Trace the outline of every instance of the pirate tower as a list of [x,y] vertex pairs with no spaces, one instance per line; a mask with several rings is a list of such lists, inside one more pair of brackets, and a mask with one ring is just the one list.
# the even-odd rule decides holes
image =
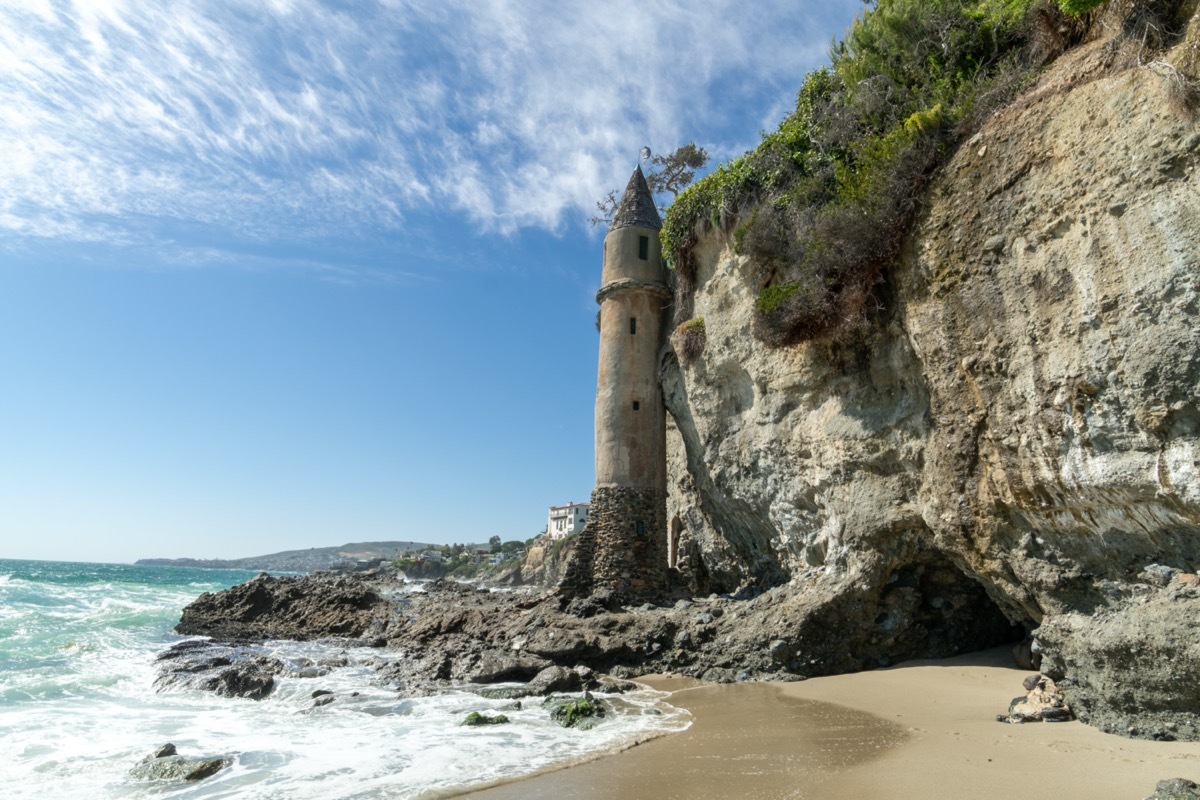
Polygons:
[[660,352],[671,303],[659,237],[662,222],[640,166],[634,170],[605,238],[602,283],[598,293],[600,342],[595,423],[596,480],[589,516],[585,561],[590,561],[590,585],[591,590],[607,590],[624,601],[654,596],[666,589],[666,487],[665,414],[658,373]]

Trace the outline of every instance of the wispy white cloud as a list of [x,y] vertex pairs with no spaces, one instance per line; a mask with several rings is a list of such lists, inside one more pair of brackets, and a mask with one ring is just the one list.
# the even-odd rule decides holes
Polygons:
[[87,241],[144,235],[122,226],[121,219],[162,220],[210,226],[229,235],[263,241],[399,230],[406,213],[451,208],[485,229],[506,232],[529,226],[551,229],[586,216],[595,198],[623,182],[642,143],[668,147],[694,138],[725,155],[759,127],[763,105],[787,105],[805,70],[822,58],[829,39],[861,4],[859,0],[801,3],[791,0],[685,2],[480,0],[381,0],[352,4],[255,0],[77,0],[0,2],[0,235]]

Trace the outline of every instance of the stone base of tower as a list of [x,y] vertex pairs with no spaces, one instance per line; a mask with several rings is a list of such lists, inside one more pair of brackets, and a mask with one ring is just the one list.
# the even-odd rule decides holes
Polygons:
[[596,488],[592,494],[588,521],[560,588],[563,593],[573,597],[603,592],[622,603],[656,598],[669,591],[666,546],[666,502],[665,492],[625,487]]

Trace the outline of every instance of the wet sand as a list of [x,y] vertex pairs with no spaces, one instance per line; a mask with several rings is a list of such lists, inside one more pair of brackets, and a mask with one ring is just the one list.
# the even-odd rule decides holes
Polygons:
[[909,662],[889,669],[782,684],[699,685],[680,679],[650,678],[647,682],[673,692],[670,703],[690,710],[696,719],[689,731],[656,739],[616,755],[467,795],[474,800],[701,800],[722,798],[820,800],[891,798],[930,800],[1075,800],[1137,800],[1151,794],[1158,780],[1180,776],[1200,781],[1200,743],[1167,743],[1130,740],[1102,733],[1077,722],[1010,725],[994,721],[1014,696],[1022,694],[1021,681],[1028,672],[1013,669],[1007,647],[945,660]]

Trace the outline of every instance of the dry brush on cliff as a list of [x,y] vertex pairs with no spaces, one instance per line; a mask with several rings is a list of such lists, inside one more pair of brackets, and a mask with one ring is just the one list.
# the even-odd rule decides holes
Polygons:
[[756,335],[767,344],[782,346],[854,326],[869,314],[874,286],[895,257],[918,206],[917,199],[930,171],[983,116],[1012,97],[1027,75],[1054,51],[1035,32],[1066,27],[1054,7],[1031,0],[986,0],[982,2],[883,0],[857,20],[832,53],[832,66],[809,73],[799,93],[796,109],[756,150],[729,164],[684,193],[670,211],[663,234],[686,293],[693,270],[691,254],[700,225],[737,223],[735,241],[759,266]]

